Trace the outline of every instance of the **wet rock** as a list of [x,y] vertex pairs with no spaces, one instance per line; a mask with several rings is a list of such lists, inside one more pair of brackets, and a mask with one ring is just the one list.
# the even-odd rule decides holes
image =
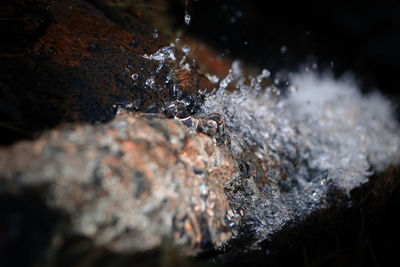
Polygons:
[[[5,235],[6,245],[20,242],[29,229],[21,218],[32,218],[32,211],[39,216],[34,225],[45,241],[29,240],[34,247],[38,243],[50,254],[64,253],[68,247],[79,247],[81,238],[88,242],[87,251],[102,254],[112,253],[116,256],[144,254],[166,247],[178,246],[187,255],[230,252],[229,256],[249,250],[262,250],[302,231],[302,224],[318,225],[329,220],[334,221],[336,212],[347,210],[352,204],[351,192],[366,184],[373,171],[382,172],[392,164],[398,164],[400,143],[397,123],[393,120],[388,103],[379,96],[364,97],[348,83],[321,82],[314,77],[296,77],[300,93],[283,95],[283,91],[269,81],[269,71],[265,70],[257,76],[248,77],[248,71],[237,61],[218,59],[213,51],[189,39],[191,47],[178,40],[168,42],[162,32],[145,24],[135,15],[111,8],[112,3],[72,1],[43,1],[29,9],[16,10],[24,5],[25,1],[9,1],[1,12],[24,17],[19,27],[12,28],[31,38],[17,46],[22,51],[13,51],[19,39],[8,39],[2,48],[15,52],[13,57],[5,57],[5,64],[1,64],[1,116],[12,133],[6,143],[20,139],[12,134],[17,131],[32,137],[33,133],[64,122],[71,122],[43,132],[30,141],[21,141],[7,147],[0,147],[0,198],[16,205],[20,213],[6,208],[4,229],[12,229]],[[40,226],[42,221],[48,221],[49,234]],[[34,14],[26,21],[27,12]],[[24,57],[14,57],[22,52]],[[23,72],[25,79],[18,79]]]
[[[163,34],[149,24],[146,24],[137,17],[120,12],[99,3],[98,8],[89,2],[69,0],[57,1],[44,1],[32,4],[27,1],[5,1],[0,13],[4,25],[10,27],[2,27],[1,64],[0,118],[7,137],[2,139],[3,144],[12,142],[19,138],[31,137],[37,132],[64,122],[106,122],[113,118],[117,109],[121,107],[144,111],[151,105],[157,106],[160,111],[166,110],[166,103],[178,102],[183,103],[183,108],[192,113],[197,111],[203,99],[198,90],[210,89],[210,83],[206,77],[201,74],[181,49],[180,45],[171,44]],[[21,136],[14,135],[17,131]]]
[[225,124],[224,120],[220,114],[216,113],[213,113],[199,119],[197,123],[197,131],[204,133],[209,136],[212,137],[215,142],[215,143],[224,145],[229,147],[230,145],[230,137]]

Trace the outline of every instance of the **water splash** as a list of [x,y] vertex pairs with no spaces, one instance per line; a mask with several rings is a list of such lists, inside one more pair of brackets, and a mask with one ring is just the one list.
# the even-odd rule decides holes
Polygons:
[[[214,93],[207,96],[201,115],[212,113],[218,113],[222,115],[231,138],[231,148],[239,157],[249,149],[266,165],[266,177],[269,182],[261,187],[260,192],[249,186],[245,191],[256,196],[252,198],[246,197],[236,192],[237,207],[246,207],[250,217],[260,219],[255,230],[260,236],[266,237],[295,218],[303,218],[317,209],[326,208],[328,204],[327,197],[330,189],[334,187],[346,193],[367,181],[373,167],[377,171],[384,170],[390,163],[400,163],[400,129],[392,113],[390,102],[377,93],[363,96],[353,78],[347,76],[336,81],[330,74],[320,75],[310,71],[302,73],[290,75],[288,90],[283,91],[275,85],[263,89],[260,81],[271,76],[267,69],[251,81],[249,85],[245,85],[239,62],[234,62],[228,75],[220,81],[219,87]],[[232,82],[239,90],[232,92],[225,90]]]
[[167,46],[160,49],[153,54],[149,55],[145,54],[144,53],[143,58],[151,60],[154,60],[159,62],[159,65],[156,71],[156,73],[159,73],[163,66],[166,60],[170,60],[174,62],[176,61],[175,52],[175,51],[174,47],[170,45],[171,46]]

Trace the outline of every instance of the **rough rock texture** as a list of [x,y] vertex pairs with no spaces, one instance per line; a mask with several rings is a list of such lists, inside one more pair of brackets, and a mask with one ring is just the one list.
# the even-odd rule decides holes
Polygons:
[[123,112],[110,123],[96,126],[84,125],[68,125],[46,133],[34,142],[22,142],[11,148],[1,150],[0,177],[2,177],[2,184],[11,190],[21,190],[25,187],[47,187],[46,202],[50,207],[61,210],[71,218],[72,228],[79,234],[92,238],[97,245],[103,245],[117,252],[135,252],[146,251],[160,247],[163,238],[172,239],[175,244],[182,245],[191,253],[200,249],[217,248],[227,242],[231,236],[226,220],[227,213],[231,213],[224,190],[224,184],[235,173],[234,159],[225,152],[226,148],[216,146],[209,137],[201,133],[190,133],[187,127],[177,120],[152,119]]

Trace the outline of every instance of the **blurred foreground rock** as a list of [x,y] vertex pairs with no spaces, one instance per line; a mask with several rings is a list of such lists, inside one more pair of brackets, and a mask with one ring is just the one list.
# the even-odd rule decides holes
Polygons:
[[6,191],[18,194],[26,187],[46,188],[44,196],[49,207],[60,210],[71,218],[71,226],[76,233],[92,238],[97,245],[104,245],[114,251],[130,253],[146,251],[160,247],[163,238],[169,238],[177,245],[184,245],[189,254],[203,249],[218,248],[225,244],[231,236],[226,220],[227,214],[232,214],[224,190],[224,183],[235,174],[235,166],[234,161],[225,148],[216,146],[209,137],[201,133],[191,133],[181,122],[156,118],[151,119],[123,112],[110,123],[96,126],[84,125],[68,125],[46,133],[33,142],[22,142],[10,149],[1,149],[0,174],[3,194]]

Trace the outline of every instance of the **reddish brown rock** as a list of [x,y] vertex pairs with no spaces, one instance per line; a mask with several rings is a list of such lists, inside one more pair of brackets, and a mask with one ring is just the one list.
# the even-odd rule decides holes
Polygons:
[[[63,0],[59,1],[39,1],[32,3],[22,0],[6,1],[0,10],[1,22],[5,27],[0,31],[5,41],[0,45],[1,63],[0,119],[7,128],[6,137],[2,142],[8,143],[22,137],[31,137],[37,131],[54,126],[62,122],[103,122],[112,120],[118,107],[125,107],[142,111],[155,107],[160,111],[164,111],[174,100],[185,104],[181,107],[191,113],[197,112],[203,97],[198,94],[198,90],[204,90],[212,85],[207,78],[198,72],[196,66],[190,65],[189,71],[184,65],[192,60],[188,58],[182,61],[184,54],[180,49],[171,47],[174,57],[161,60],[149,57],[169,45],[169,40],[153,26],[146,24],[137,17],[122,12],[116,12],[112,7],[99,4],[97,8],[88,1]],[[21,136],[14,136],[16,131],[11,129],[18,129]]]
[[231,213],[224,190],[224,185],[229,177],[233,177],[235,170],[234,160],[226,152],[224,147],[215,146],[209,137],[201,133],[190,133],[188,128],[178,121],[142,117],[123,112],[110,123],[96,126],[86,125],[66,125],[46,133],[33,142],[21,142],[10,148],[1,148],[0,153],[1,161],[0,171],[1,183],[14,192],[31,187],[49,189],[44,197],[48,206],[65,212],[71,220],[71,226],[75,233],[90,237],[98,245],[103,245],[117,252],[140,252],[160,247],[162,240],[166,238],[176,245],[182,245],[188,253],[224,246],[231,237],[231,233],[226,223],[226,215]]

